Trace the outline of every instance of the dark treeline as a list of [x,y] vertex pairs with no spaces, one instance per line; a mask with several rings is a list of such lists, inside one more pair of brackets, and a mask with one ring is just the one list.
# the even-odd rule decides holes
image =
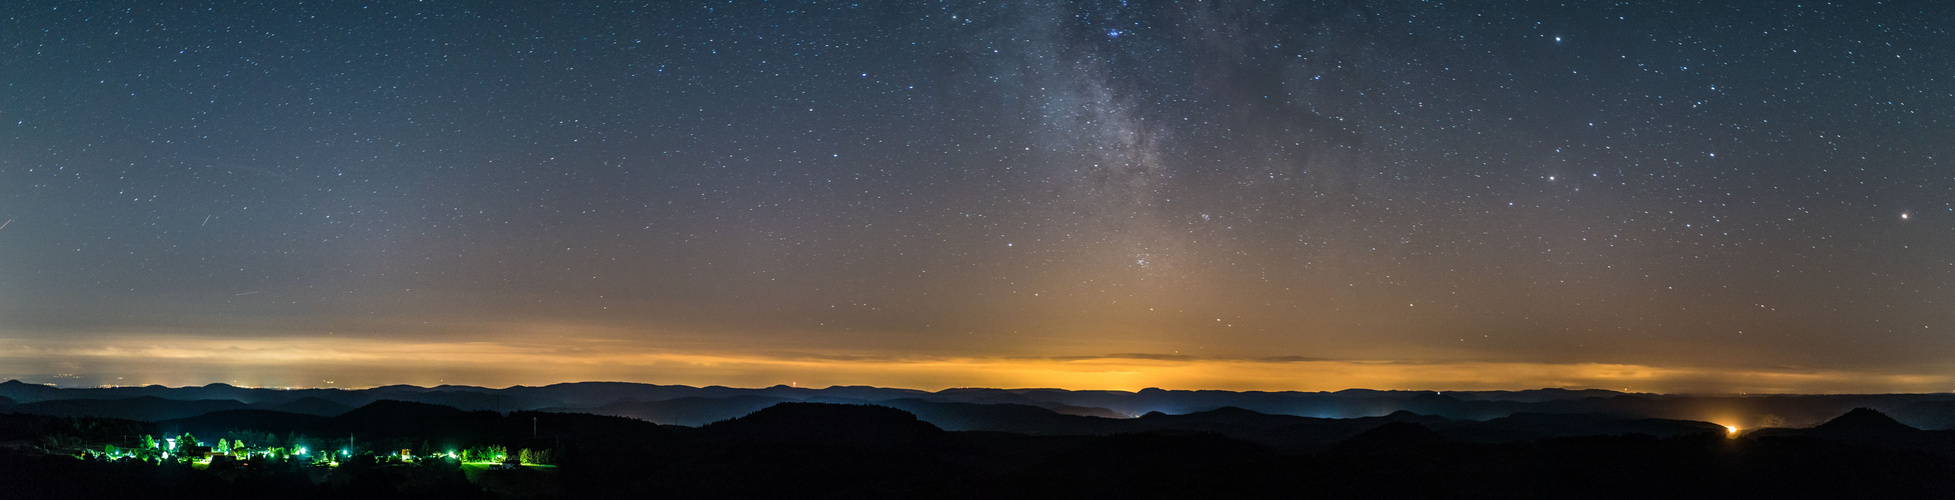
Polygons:
[[[0,490],[40,498],[183,498],[258,494],[289,498],[1066,498],[1819,498],[1942,498],[1955,488],[1955,447],[1945,431],[1918,431],[1872,411],[1857,411],[1812,429],[1777,429],[1737,437],[1707,425],[1661,437],[1633,432],[1514,440],[1470,439],[1442,419],[1406,414],[1361,422],[1364,429],[1315,451],[1286,447],[1284,439],[1262,439],[1280,429],[1255,423],[1271,416],[1240,410],[1148,418],[1205,424],[1093,435],[1037,435],[1003,432],[949,432],[900,409],[873,405],[782,403],[742,417],[698,427],[664,426],[618,417],[555,413],[466,411],[418,403],[382,402],[330,419],[294,416],[304,429],[278,429],[318,439],[350,432],[367,454],[327,471],[290,464],[259,465],[250,470],[198,470],[176,463],[113,462],[46,452],[45,432],[89,442],[120,439],[124,432],[156,432],[246,420],[278,426],[276,415],[223,415],[165,423],[17,415],[0,415]],[[555,469],[486,470],[470,477],[452,460],[393,465],[374,458],[398,448],[486,445],[557,450]],[[1516,421],[1539,426],[1594,426],[1599,420],[1534,418]]]

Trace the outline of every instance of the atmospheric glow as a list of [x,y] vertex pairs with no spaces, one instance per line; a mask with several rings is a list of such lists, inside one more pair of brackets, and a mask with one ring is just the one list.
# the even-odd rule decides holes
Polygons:
[[1059,386],[1069,388],[1454,389],[1568,386],[1656,392],[1937,392],[1955,389],[1954,233],[1945,222],[1955,160],[1942,59],[1955,45],[1933,21],[1955,17],[1949,2],[1856,3],[1851,16],[1893,23],[1843,23],[1810,2],[1755,2],[1743,9],[1630,2],[1599,8],[1581,3],[1403,2],[1357,11],[1339,2],[946,2],[734,2],[705,10],[687,2],[601,3],[561,10],[530,2],[389,2],[355,8],[312,2],[273,9],[245,1],[143,11],[84,1],[16,11],[0,100],[0,371],[33,384],[360,387],[400,383],[504,385],[606,380],[699,385]]
[[356,388],[392,384],[541,385],[566,380],[617,380],[676,384],[762,387],[793,382],[802,386],[873,385],[927,389],[973,386],[1136,390],[1144,388],[1258,390],[1335,390],[1354,387],[1453,390],[1504,389],[1518,386],[1595,387],[1636,392],[1932,392],[1955,383],[1955,375],[1868,369],[1827,371],[1592,363],[1292,359],[1288,358],[1204,358],[1172,354],[1121,354],[1057,357],[992,357],[800,352],[681,351],[670,346],[605,339],[562,339],[550,348],[519,340],[449,344],[309,339],[212,340],[183,337],[166,340],[171,347],[120,347],[86,344],[61,349],[44,343],[29,356],[14,357],[0,342],[0,363],[19,365],[50,358],[73,364],[112,365],[148,373],[169,373],[144,382],[180,386],[218,374],[241,385]]

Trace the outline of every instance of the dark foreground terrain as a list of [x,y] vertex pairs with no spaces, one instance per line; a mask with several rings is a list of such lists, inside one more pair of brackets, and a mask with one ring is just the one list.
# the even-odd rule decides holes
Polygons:
[[[1738,435],[1711,423],[1588,414],[1521,414],[1486,420],[1457,420],[1402,411],[1378,418],[1320,419],[1225,408],[1180,415],[1157,413],[1129,419],[1048,415],[1012,405],[916,406],[920,413],[881,405],[788,402],[699,427],[654,424],[635,419],[574,413],[469,411],[422,403],[379,401],[332,417],[266,410],[223,410],[185,419],[149,422],[104,418],[0,414],[0,497],[36,498],[1232,498],[1948,498],[1955,485],[1955,435],[1912,428],[1873,410],[1855,410],[1819,426],[1803,429],[1763,429]],[[341,448],[346,454],[331,467],[291,457],[196,464],[124,458],[105,452],[148,435],[232,436],[256,449]],[[546,465],[500,467],[442,458],[442,451],[485,447],[550,451]],[[1022,432],[943,430],[917,413],[950,422],[1028,425]],[[408,463],[395,458],[405,449],[434,454]]]

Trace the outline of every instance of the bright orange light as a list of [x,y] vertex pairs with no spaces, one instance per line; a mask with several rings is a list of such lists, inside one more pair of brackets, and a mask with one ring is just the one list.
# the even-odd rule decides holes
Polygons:
[[1728,434],[1735,436],[1739,431],[1739,427],[1732,425],[1727,425],[1723,427],[1725,427]]

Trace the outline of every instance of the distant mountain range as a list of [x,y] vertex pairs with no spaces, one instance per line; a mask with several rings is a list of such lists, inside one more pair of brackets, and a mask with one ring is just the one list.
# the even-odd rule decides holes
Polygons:
[[11,381],[0,383],[0,411],[57,416],[96,416],[148,421],[179,419],[225,410],[265,410],[330,417],[385,399],[447,406],[467,411],[584,413],[628,417],[666,425],[700,426],[738,417],[784,402],[875,403],[903,409],[948,430],[1063,429],[1084,421],[1070,418],[1131,419],[1157,412],[1167,415],[1186,415],[1231,408],[1267,415],[1332,419],[1383,417],[1399,412],[1457,420],[1488,421],[1532,415],[1606,415],[1610,418],[1706,421],[1748,429],[1764,427],[1812,427],[1856,408],[1870,408],[1918,429],[1955,429],[1955,394],[1806,395],[1718,396],[1627,393],[1595,389],[1455,392],[1352,390],[1329,392],[1248,392],[1145,389],[1137,392],[959,388],[936,391],[850,386],[815,389],[781,386],[762,388],[699,387],[612,382],[583,382],[498,389],[448,385],[429,388],[400,385],[355,390],[243,388],[224,384],[174,388],[159,386],[68,389]]
[[[133,445],[143,435],[226,438],[260,447],[306,448],[353,455],[470,450],[547,450],[560,469],[504,471],[471,479],[455,465],[429,461],[415,468],[467,491],[482,489],[506,496],[623,497],[654,491],[674,497],[1081,498],[1291,496],[1300,490],[1325,498],[1421,497],[1679,498],[1835,497],[1942,498],[1955,484],[1955,430],[1922,430],[1869,407],[1846,409],[1813,424],[1728,432],[1725,423],[1649,414],[1717,411],[1721,420],[1762,409],[1799,416],[1850,400],[1920,410],[1946,407],[1944,395],[1688,397],[1555,390],[1449,394],[1412,392],[1234,393],[1215,391],[1095,391],[964,389],[933,392],[855,387],[735,389],[599,383],[501,389],[397,386],[362,390],[273,391],[225,386],[65,390],[8,382],[0,392],[0,485],[21,484],[82,499],[110,495],[97,484],[152,484],[164,491],[317,493],[318,477],[340,477],[319,468],[259,470],[253,480],[228,485],[216,475],[74,459],[71,446]],[[355,459],[340,472],[369,497],[419,484],[405,467],[378,470]],[[1332,418],[1265,411],[1274,408],[1357,416]]]

